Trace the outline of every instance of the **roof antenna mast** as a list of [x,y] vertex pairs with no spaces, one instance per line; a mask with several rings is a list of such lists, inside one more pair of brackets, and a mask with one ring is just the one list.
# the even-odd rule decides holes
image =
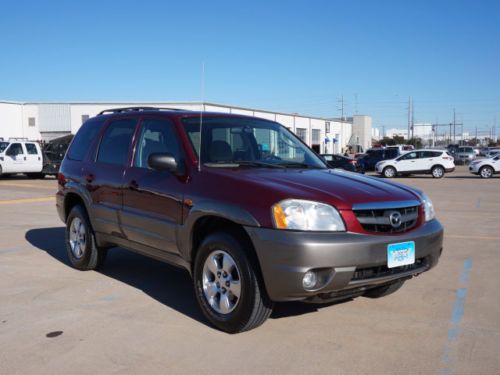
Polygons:
[[200,115],[199,136],[199,144],[198,151],[199,149],[198,162],[198,169],[199,173],[201,171],[202,157],[202,133],[203,120],[204,100],[204,91],[205,69],[205,64],[206,63],[202,62],[201,87],[201,96]]

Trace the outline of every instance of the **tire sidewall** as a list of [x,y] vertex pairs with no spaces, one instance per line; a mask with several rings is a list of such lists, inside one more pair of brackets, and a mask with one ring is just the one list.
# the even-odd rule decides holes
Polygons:
[[[94,237],[87,214],[81,206],[74,206],[70,212],[66,221],[67,225],[66,224],[65,237],[66,247],[69,259],[72,266],[78,269],[86,269],[90,263],[93,255]],[[85,225],[86,237],[86,244],[82,258],[76,258],[72,252],[69,240],[69,232],[71,227],[71,223],[75,218],[79,218]]]
[[[386,167],[383,171],[383,173],[384,177],[388,178],[392,178],[396,176],[396,171],[394,167],[390,166],[388,167]],[[392,175],[389,176],[385,173],[390,170],[391,170],[393,171]]]
[[[433,166],[431,173],[434,178],[442,178],[444,176],[445,172],[443,167],[439,166],[435,166],[434,168]],[[433,173],[437,170],[441,170],[441,174],[438,176],[437,176]]]
[[[196,255],[193,272],[193,277],[196,297],[203,312],[210,322],[218,328],[227,332],[237,332],[247,322],[251,315],[254,304],[256,292],[255,288],[256,282],[256,277],[251,268],[250,260],[245,253],[241,244],[231,235],[224,233],[216,233],[207,237],[202,243]],[[227,314],[221,314],[212,309],[207,300],[203,291],[202,276],[204,264],[207,257],[215,250],[221,250],[226,252],[232,257],[235,262],[239,272],[241,288],[240,298],[236,307],[233,311]]]
[[[481,177],[481,178],[485,178],[486,179],[491,177],[493,171],[491,167],[485,166],[480,169],[479,173]],[[488,176],[483,176],[483,174],[482,174],[484,170],[490,170],[490,175]]]

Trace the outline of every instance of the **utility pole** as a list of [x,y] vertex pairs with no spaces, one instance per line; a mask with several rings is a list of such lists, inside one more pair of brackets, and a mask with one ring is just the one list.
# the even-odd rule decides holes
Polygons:
[[454,107],[453,112],[453,143],[456,143],[456,112]]
[[411,123],[412,113],[411,115],[412,109],[412,102],[411,95],[408,100],[408,125],[407,134],[408,140],[410,137],[410,131]]
[[411,139],[415,138],[414,137],[414,107],[414,103],[412,99],[411,106],[411,111],[412,115],[411,120]]
[[340,110],[341,112],[341,120],[343,123],[344,119],[344,99],[343,94],[340,99],[337,100],[337,101],[340,105],[339,111]]

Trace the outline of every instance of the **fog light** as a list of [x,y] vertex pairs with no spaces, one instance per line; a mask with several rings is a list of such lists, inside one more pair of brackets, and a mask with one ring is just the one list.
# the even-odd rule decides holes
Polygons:
[[316,273],[312,271],[307,271],[309,272],[306,272],[303,278],[303,287],[307,290],[313,289],[315,286],[317,282],[317,278]]

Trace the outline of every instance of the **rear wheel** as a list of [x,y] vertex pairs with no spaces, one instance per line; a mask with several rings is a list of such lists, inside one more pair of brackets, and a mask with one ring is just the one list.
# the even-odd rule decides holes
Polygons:
[[440,166],[434,166],[431,171],[432,176],[435,178],[441,178],[444,176],[445,172],[444,168]]
[[259,326],[268,318],[272,311],[272,304],[259,280],[257,268],[252,258],[245,250],[245,243],[225,232],[218,232],[208,236],[201,244],[195,258],[193,276],[196,295],[197,300],[204,314],[211,323],[219,329],[229,333],[236,333],[250,330]]
[[484,166],[480,169],[479,174],[482,178],[490,178],[493,174],[493,170],[491,167],[487,166]]
[[383,173],[384,177],[388,178],[392,178],[396,176],[396,169],[393,167],[389,166],[385,168],[384,167]]
[[92,229],[85,209],[82,206],[78,205],[72,208],[66,222],[66,245],[69,259],[73,267],[82,270],[93,270],[99,268],[103,263],[107,254],[107,249],[97,247],[94,233]]
[[403,285],[405,281],[403,280],[398,280],[389,284],[371,289],[370,289],[364,293],[364,296],[371,298],[380,298],[391,294],[395,292],[400,289]]

